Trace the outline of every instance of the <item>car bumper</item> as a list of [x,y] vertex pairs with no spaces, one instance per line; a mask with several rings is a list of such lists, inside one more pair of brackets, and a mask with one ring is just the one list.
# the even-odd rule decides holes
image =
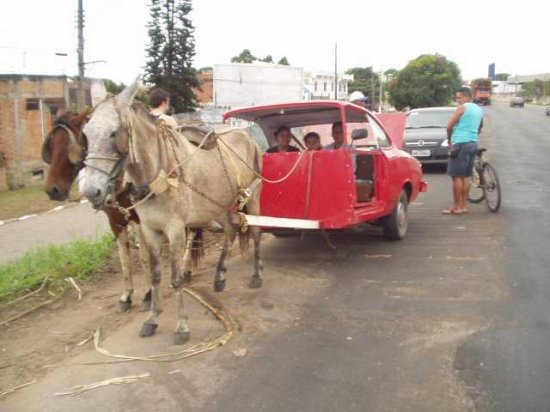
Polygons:
[[[423,148],[414,147],[416,148],[404,147],[403,150],[409,153],[423,164],[446,164],[448,161],[448,147],[444,147],[438,146],[439,147]],[[429,150],[429,155],[423,155],[421,156],[417,155],[419,150]]]

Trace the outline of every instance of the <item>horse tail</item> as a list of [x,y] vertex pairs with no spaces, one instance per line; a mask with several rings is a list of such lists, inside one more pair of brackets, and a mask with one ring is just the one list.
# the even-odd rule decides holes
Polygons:
[[192,265],[193,271],[197,271],[200,266],[201,261],[204,255],[203,229],[199,228],[194,231],[194,236],[191,247],[191,255]]
[[[248,227],[244,232],[242,230],[238,229],[239,244],[241,256],[245,258],[248,257],[249,253],[249,247],[250,231]],[[243,212],[246,213],[246,206]]]

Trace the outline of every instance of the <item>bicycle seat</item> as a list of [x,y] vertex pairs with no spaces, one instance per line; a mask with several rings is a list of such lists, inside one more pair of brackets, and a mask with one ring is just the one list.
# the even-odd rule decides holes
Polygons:
[[478,148],[477,151],[477,155],[481,155],[484,152],[488,150],[485,148]]

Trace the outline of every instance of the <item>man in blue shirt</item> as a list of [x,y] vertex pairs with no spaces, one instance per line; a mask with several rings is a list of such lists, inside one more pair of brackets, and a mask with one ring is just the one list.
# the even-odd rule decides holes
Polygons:
[[467,199],[471,184],[472,173],[477,150],[478,135],[482,128],[483,112],[478,105],[471,102],[472,97],[470,88],[464,87],[455,95],[459,106],[447,126],[447,134],[450,145],[450,154],[447,173],[452,177],[453,185],[453,189],[454,205],[450,208],[443,211],[444,214],[462,214],[467,212]]

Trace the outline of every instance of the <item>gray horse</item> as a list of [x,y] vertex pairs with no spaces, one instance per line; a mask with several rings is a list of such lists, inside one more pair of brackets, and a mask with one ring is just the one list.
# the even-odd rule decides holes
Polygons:
[[[138,79],[116,96],[108,96],[104,90],[103,102],[98,105],[83,131],[88,140],[88,153],[86,158],[87,174],[82,191],[96,209],[102,209],[114,201],[112,182],[124,168],[138,192],[142,194],[140,202],[138,196],[136,209],[140,217],[146,248],[150,255],[151,267],[152,300],[151,309],[140,331],[141,337],[154,335],[158,322],[157,318],[161,311],[159,298],[160,270],[160,249],[165,237],[168,241],[170,250],[171,284],[176,293],[178,322],[174,334],[174,344],[183,344],[190,337],[185,315],[182,290],[189,268],[182,268],[182,258],[188,254],[192,240],[186,233],[186,229],[209,227],[214,222],[225,230],[225,243],[215,272],[214,289],[219,292],[225,288],[226,258],[236,236],[237,229],[232,223],[229,211],[243,192],[255,186],[246,206],[247,214],[260,215],[260,185],[255,185],[261,169],[261,152],[256,143],[243,131],[228,128],[223,134],[206,135],[203,148],[193,145],[189,140],[150,115],[144,105],[133,100],[138,88]],[[248,233],[252,235],[254,242],[254,271],[249,287],[256,288],[261,286],[260,229],[252,227],[245,233],[238,229],[242,246],[248,243]],[[189,264],[190,259],[183,259],[184,267]]]

